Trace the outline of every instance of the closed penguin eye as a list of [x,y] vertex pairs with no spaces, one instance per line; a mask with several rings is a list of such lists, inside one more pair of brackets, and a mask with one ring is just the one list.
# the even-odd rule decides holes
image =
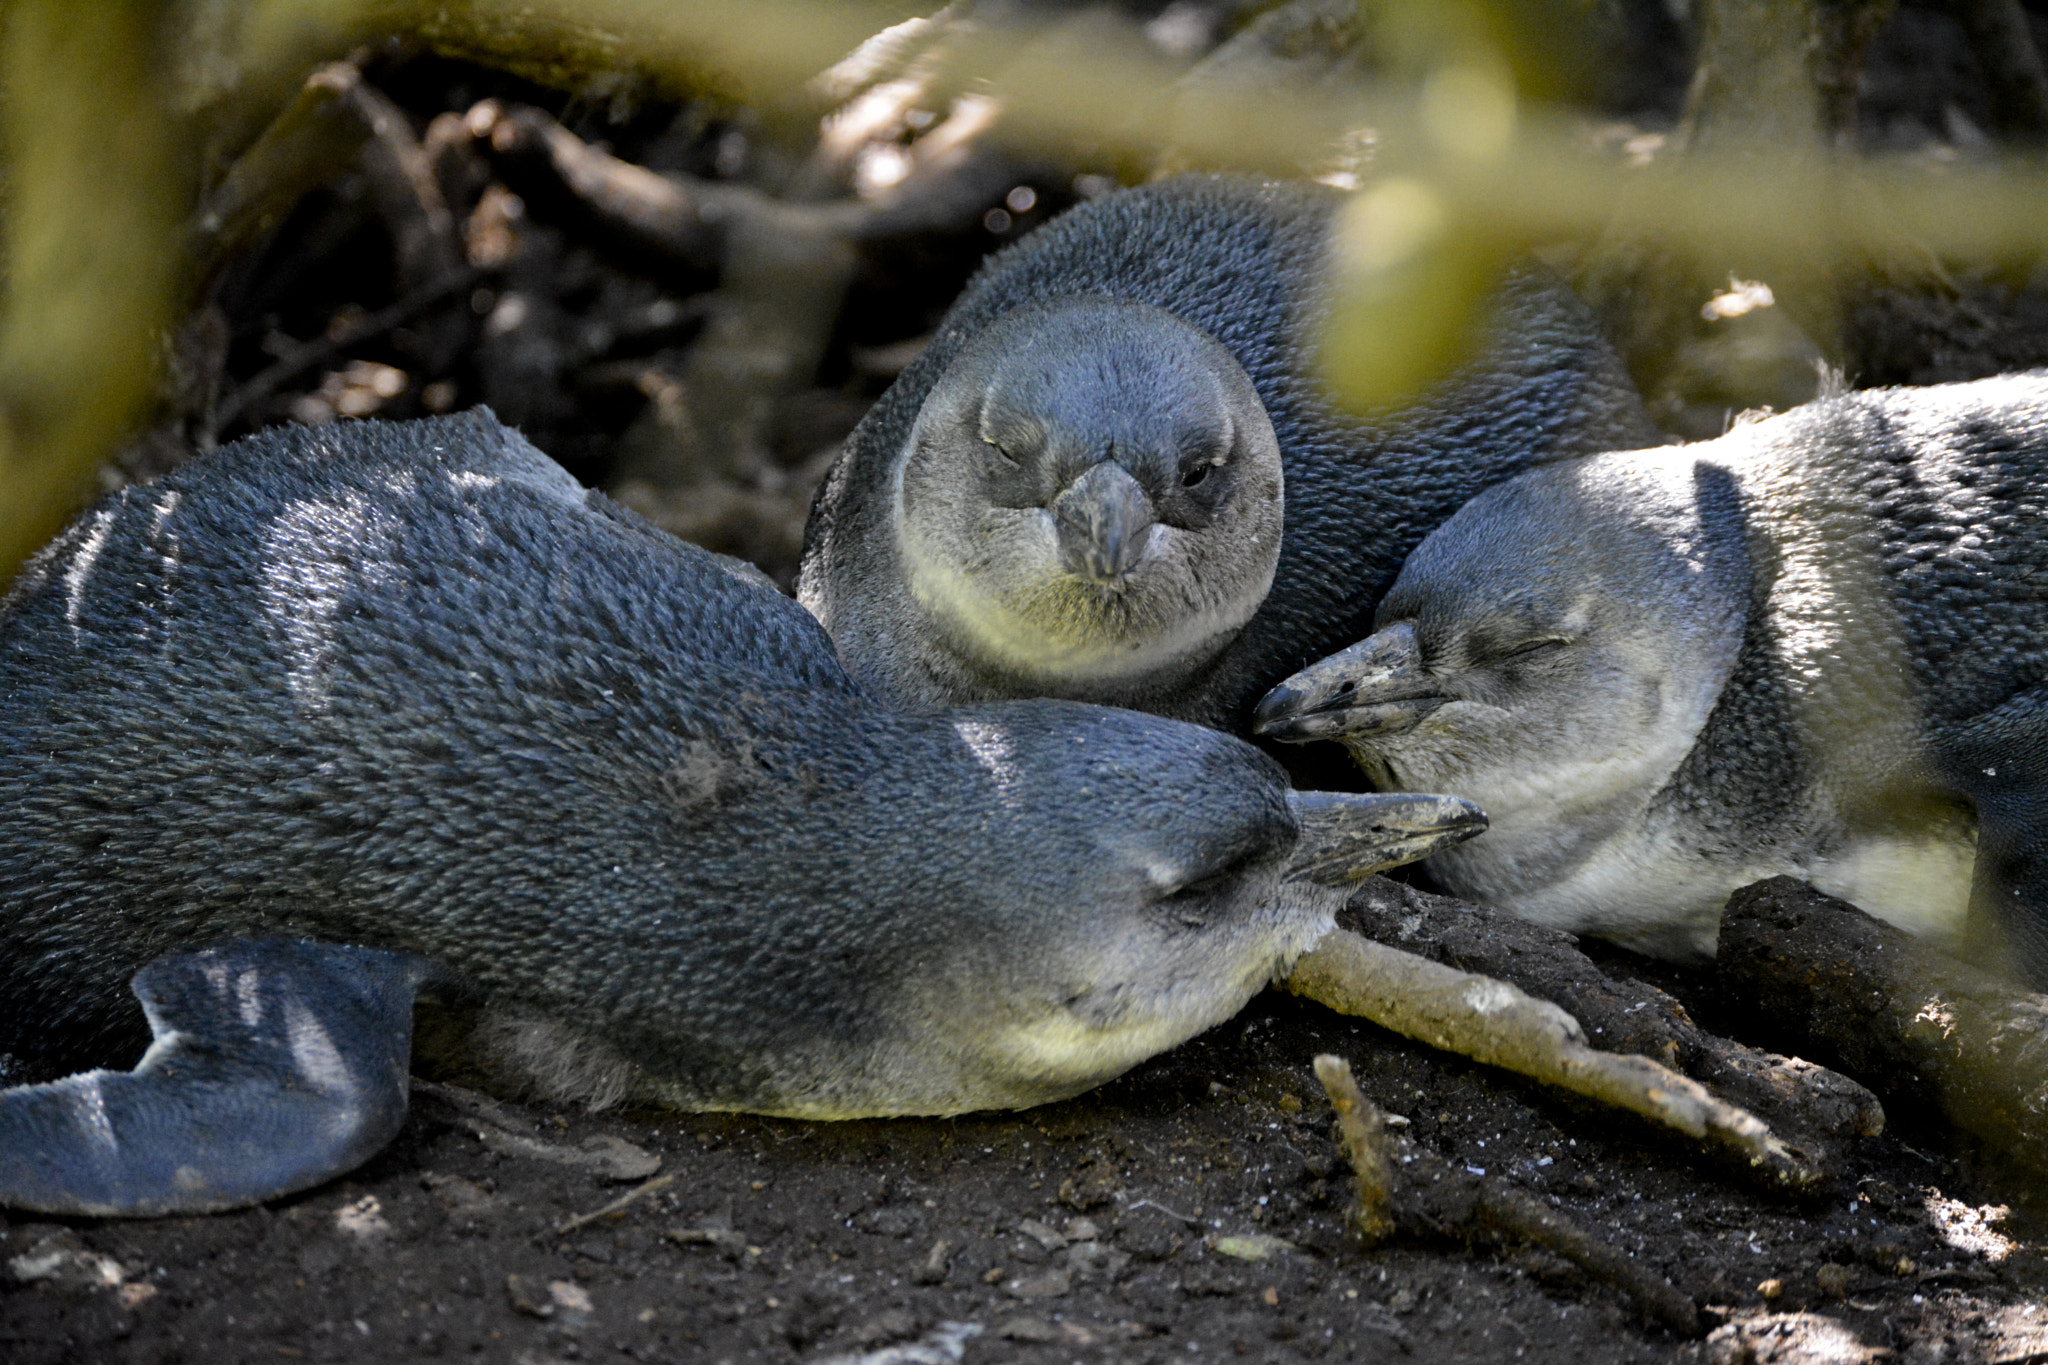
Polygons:
[[1013,468],[1021,467],[1019,461],[1001,444],[992,438],[984,437],[983,444],[999,459],[1007,465]]
[[1538,637],[1519,642],[1492,655],[1495,661],[1525,659],[1570,645],[1571,641],[1563,637]]
[[1257,855],[1248,853],[1195,879],[1185,882],[1159,896],[1159,903],[1164,906],[1192,906],[1230,888],[1244,876],[1257,860]]

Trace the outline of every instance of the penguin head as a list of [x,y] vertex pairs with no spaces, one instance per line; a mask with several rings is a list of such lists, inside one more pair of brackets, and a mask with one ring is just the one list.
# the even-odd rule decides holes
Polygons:
[[963,656],[1040,694],[1102,698],[1130,680],[1199,668],[1251,618],[1271,586],[1280,548],[1283,486],[1279,450],[1270,420],[1242,366],[1216,339],[1161,308],[1130,301],[1082,297],[1019,309],[986,328],[946,369],[923,404],[898,463],[893,505],[896,541],[911,591]]
[[[896,1018],[917,1021],[905,1053],[917,1057],[895,1089],[946,1088],[920,1101],[923,1112],[1030,1105],[1079,1093],[1227,1018],[1326,933],[1351,881],[1473,833],[1484,823],[1468,805],[1435,797],[1295,794],[1278,765],[1248,744],[1213,731],[1150,716],[1074,703],[1031,701],[965,708],[931,720],[950,732],[963,775],[942,793],[944,821],[975,826],[924,846],[927,863],[911,887],[920,904],[902,913],[928,941],[913,952],[922,967],[900,981]],[[941,907],[928,903],[940,883],[956,888]]]
[[1285,680],[1260,703],[1254,731],[1285,743],[1329,739],[1345,743],[1376,783],[1456,793],[1483,806],[1493,825],[1487,838],[1437,856],[1432,869],[1456,888],[1462,864],[1487,865],[1487,886],[1525,887],[1549,883],[1643,810],[1690,750],[1728,677],[1742,640],[1748,597],[1739,530],[1723,515],[1718,472],[1662,450],[1607,455],[1539,469],[1482,493],[1417,547],[1379,608],[1372,637]]

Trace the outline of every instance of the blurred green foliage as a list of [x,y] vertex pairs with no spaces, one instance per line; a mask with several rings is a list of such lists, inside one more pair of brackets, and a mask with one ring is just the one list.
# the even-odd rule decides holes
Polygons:
[[94,467],[145,417],[153,389],[158,335],[172,320],[180,256],[178,230],[191,193],[192,159],[173,115],[157,42],[158,5],[148,0],[107,0],[85,21],[63,0],[19,0],[7,9],[7,39],[0,63],[4,78],[5,290],[0,309],[0,576],[51,536],[90,490]]
[[[1639,169],[1587,148],[1581,130],[1542,101],[1573,82],[1583,4],[1397,0],[1372,7],[1372,74],[1341,82],[1236,81],[1187,97],[1186,66],[1101,14],[1014,31],[988,29],[955,50],[958,80],[999,100],[1008,140],[1087,147],[1141,173],[1172,148],[1173,164],[1298,174],[1306,152],[1369,134],[1371,164],[1339,233],[1325,372],[1340,397],[1367,409],[1395,402],[1451,365],[1501,258],[1532,244],[1638,232],[1711,261],[1729,253],[1911,249],[1998,260],[2038,254],[2048,222],[2048,180],[2033,163],[1869,163],[1811,146],[1703,146]],[[787,119],[821,114],[813,77],[873,33],[929,5],[818,0],[102,0],[84,11],[62,0],[10,0],[5,15],[0,143],[4,150],[4,295],[0,304],[0,578],[5,576],[93,492],[95,470],[151,413],[167,334],[214,262],[203,258],[247,235],[205,220],[242,156],[299,96],[308,73],[367,44],[392,37],[588,95],[717,93]]]

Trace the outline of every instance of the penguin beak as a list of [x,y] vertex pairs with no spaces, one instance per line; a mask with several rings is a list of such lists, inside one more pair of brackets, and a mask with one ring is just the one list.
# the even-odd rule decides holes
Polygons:
[[1421,664],[1421,655],[1413,626],[1405,622],[1382,631],[1295,674],[1272,689],[1259,703],[1252,718],[1254,734],[1281,742],[1302,743],[1326,739],[1353,741],[1406,732],[1448,701]]
[[1056,525],[1062,565],[1069,573],[1096,584],[1113,584],[1123,578],[1144,556],[1156,518],[1151,500],[1131,474],[1116,461],[1106,459],[1089,468],[1054,499],[1049,508]]
[[1425,858],[1442,849],[1475,836],[1487,829],[1488,819],[1478,807],[1457,797],[1430,794],[1293,792],[1289,797],[1301,826],[1301,834],[1284,879],[1342,888],[1376,872]]

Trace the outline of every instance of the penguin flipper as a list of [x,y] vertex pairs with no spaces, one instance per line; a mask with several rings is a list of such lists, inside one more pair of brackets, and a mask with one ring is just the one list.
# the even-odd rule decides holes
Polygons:
[[322,1183],[363,1163],[394,1136],[407,1114],[413,997],[434,969],[426,960],[402,953],[285,939],[253,939],[159,957],[132,980],[155,1039],[132,1072],[93,1070],[54,1082],[0,1090],[0,1205],[69,1216],[134,1216],[204,1212],[245,1206]]

